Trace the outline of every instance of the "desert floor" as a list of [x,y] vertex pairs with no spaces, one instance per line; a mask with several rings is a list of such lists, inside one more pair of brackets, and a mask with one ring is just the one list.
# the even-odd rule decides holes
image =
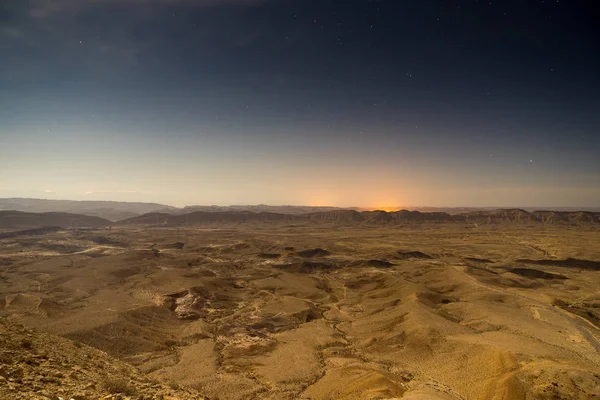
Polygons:
[[10,235],[0,239],[0,315],[27,327],[89,345],[138,368],[151,379],[202,393],[210,399],[586,399],[600,396],[600,231],[596,228],[532,226],[471,226],[453,223],[387,227],[383,226],[273,225],[264,223],[198,228],[122,228],[83,230],[66,230]]

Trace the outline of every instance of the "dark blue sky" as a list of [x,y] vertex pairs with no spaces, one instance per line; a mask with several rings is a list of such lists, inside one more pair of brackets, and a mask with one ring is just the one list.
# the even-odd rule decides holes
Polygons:
[[172,204],[301,203],[370,206],[422,205],[539,206],[600,206],[600,99],[598,15],[586,1],[483,1],[183,0],[1,0],[0,21],[0,196],[164,201]]

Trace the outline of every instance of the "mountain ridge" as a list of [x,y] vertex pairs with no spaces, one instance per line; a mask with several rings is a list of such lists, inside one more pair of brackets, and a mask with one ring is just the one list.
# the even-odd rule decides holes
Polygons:
[[58,212],[36,213],[32,213],[20,211],[14,211],[0,211],[0,229],[31,229],[51,227],[74,228],[95,228],[110,225],[112,221],[98,217],[79,214]]
[[79,214],[98,217],[114,221],[120,220],[160,210],[175,210],[175,207],[165,205],[156,203],[134,202],[100,201],[88,201],[43,199],[25,198],[0,198],[0,211],[20,211],[36,213],[55,212],[62,212]]
[[[369,211],[383,211],[376,208],[354,207],[283,205],[230,205],[226,206],[212,205],[193,205],[178,207],[152,202],[132,202],[81,200],[66,200],[23,198],[0,198],[0,211],[19,211],[36,213],[55,212],[61,212],[72,213],[103,218],[115,222],[151,213],[159,213],[175,215],[183,215],[198,211],[207,212],[243,212],[247,211],[259,213],[263,212],[296,215],[327,212],[348,211],[362,212]],[[420,206],[405,206],[401,208],[393,207],[399,211],[403,209],[425,213],[433,213],[440,212],[452,215],[501,209],[512,209],[508,207],[442,207]],[[531,212],[542,210],[557,212],[574,212],[579,211],[600,212],[600,207],[555,207],[551,208],[529,207],[521,207],[524,211]],[[394,212],[386,207],[385,211]]]
[[373,224],[416,223],[427,222],[440,223],[447,222],[484,224],[507,223],[531,223],[554,224],[600,224],[600,212],[578,211],[538,211],[530,212],[520,209],[499,209],[497,210],[472,212],[453,215],[442,212],[424,212],[404,210],[390,212],[378,210],[374,211],[338,210],[297,215],[275,213],[233,212],[205,212],[199,211],[187,214],[175,215],[160,213],[148,214],[116,222],[115,226],[132,225],[143,225],[182,226],[218,222],[244,223],[249,222],[296,222],[319,223],[362,224]]
[[27,230],[52,227],[69,228],[97,228],[115,226],[191,226],[215,223],[228,223],[232,224],[249,223],[303,223],[352,225],[438,223],[501,224],[523,224],[600,225],[600,212],[580,211],[537,211],[529,212],[522,209],[499,209],[497,210],[471,212],[453,215],[442,212],[426,212],[403,210],[391,212],[379,210],[374,211],[336,210],[296,215],[270,212],[230,211],[213,212],[199,211],[183,214],[173,214],[161,212],[148,213],[117,221],[112,221],[98,217],[72,213],[53,212],[41,213],[31,213],[20,211],[0,211],[0,229],[11,230]]

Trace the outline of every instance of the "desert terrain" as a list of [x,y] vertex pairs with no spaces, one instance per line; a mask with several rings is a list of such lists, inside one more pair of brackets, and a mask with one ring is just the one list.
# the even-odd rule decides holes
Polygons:
[[[0,398],[96,398],[316,399],[419,399],[442,400],[493,399],[600,399],[600,228],[596,216],[566,218],[567,223],[541,223],[542,217],[495,220],[494,213],[474,220],[439,217],[429,221],[389,223],[388,213],[376,214],[373,224],[352,214],[340,223],[337,212],[306,218],[277,217],[272,214],[242,219],[203,218],[202,223],[188,225],[189,219],[153,214],[114,224],[84,218],[87,227],[19,227],[13,214],[10,226],[0,230],[0,351]],[[123,391],[100,382],[117,377],[125,381]],[[61,366],[77,374],[55,370]],[[52,378],[41,380],[43,370]]]

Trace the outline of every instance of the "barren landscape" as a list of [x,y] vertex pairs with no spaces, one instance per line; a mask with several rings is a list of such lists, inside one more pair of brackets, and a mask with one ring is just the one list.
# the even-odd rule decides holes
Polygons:
[[[519,211],[489,212],[484,216],[446,218],[439,215],[414,214],[412,220],[387,213],[367,214],[333,211],[302,218],[272,214],[202,214],[203,218],[152,214],[119,223],[99,223],[99,219],[71,218],[53,228],[31,222],[31,216],[0,231],[0,284],[1,346],[0,393],[1,398],[110,398],[305,399],[587,399],[600,397],[600,232],[597,213],[541,217]],[[124,389],[101,383],[116,376],[125,380]],[[54,353],[58,345],[68,357],[64,360]],[[39,380],[44,367],[52,379]],[[73,375],[56,368],[79,371]]]
[[0,0],[0,400],[600,400],[600,66],[598,9],[591,1],[251,0]]

